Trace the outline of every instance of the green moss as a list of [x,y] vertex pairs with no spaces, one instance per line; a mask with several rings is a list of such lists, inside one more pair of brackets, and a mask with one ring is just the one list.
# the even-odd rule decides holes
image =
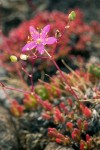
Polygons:
[[37,85],[35,88],[35,92],[44,100],[48,99],[49,97],[49,93],[47,89],[43,86],[41,85]]
[[90,73],[95,76],[98,77],[100,77],[100,66],[94,65],[94,64],[90,66],[89,69],[89,73]]

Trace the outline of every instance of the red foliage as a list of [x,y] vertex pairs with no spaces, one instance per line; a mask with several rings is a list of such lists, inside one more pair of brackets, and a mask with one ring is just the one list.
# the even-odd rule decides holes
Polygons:
[[72,107],[73,103],[72,99],[70,98],[67,99],[69,105]]
[[42,118],[48,120],[52,119],[51,118],[51,116],[47,113],[46,112],[42,114]]
[[26,94],[24,95],[25,99],[24,97],[23,103],[26,109],[36,108],[37,104],[37,102],[33,95],[29,94],[31,95],[28,94]]
[[68,123],[67,121],[66,126],[70,131],[73,129],[73,123],[69,122]]
[[80,130],[76,128],[75,127],[71,135],[73,140],[74,140],[78,141],[80,138]]
[[81,140],[80,145],[80,150],[85,150],[85,148],[86,144],[84,140]]
[[19,104],[15,99],[14,101],[12,101],[10,108],[11,111],[14,116],[19,117],[23,114],[24,108],[24,106]]
[[87,107],[85,105],[82,109],[82,111],[85,117],[90,118],[92,114],[91,110]]
[[46,109],[48,111],[52,111],[53,108],[50,102],[48,101],[44,101],[43,104],[44,109]]
[[82,119],[78,119],[77,121],[77,125],[80,130],[82,131],[86,131],[88,128],[88,123],[85,119],[84,122]]
[[63,123],[64,121],[64,117],[62,112],[61,114],[61,110],[60,112],[59,108],[56,107],[54,110],[54,122],[57,124],[61,122]]
[[80,150],[91,150],[91,144],[92,140],[90,136],[87,134],[86,135],[86,141],[82,140],[80,142]]
[[69,144],[70,142],[70,138],[67,136],[65,136],[59,132],[54,128],[48,128],[48,134],[50,138],[51,138],[55,141],[60,144]]

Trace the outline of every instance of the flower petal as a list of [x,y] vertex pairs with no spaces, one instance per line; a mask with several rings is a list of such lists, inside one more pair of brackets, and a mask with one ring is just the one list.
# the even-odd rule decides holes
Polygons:
[[44,39],[49,31],[50,29],[50,25],[46,25],[42,30],[41,35],[43,37],[40,37]]
[[36,47],[37,43],[36,45],[36,42],[31,42],[27,43],[22,49],[22,53],[23,52],[31,50]]
[[50,37],[45,39],[45,44],[52,44],[58,41],[57,40],[57,39],[53,37]]
[[41,55],[44,53],[45,49],[43,44],[38,44],[36,48]]
[[39,37],[39,33],[38,32],[34,27],[30,26],[29,29],[31,36],[33,39],[34,40],[38,39]]

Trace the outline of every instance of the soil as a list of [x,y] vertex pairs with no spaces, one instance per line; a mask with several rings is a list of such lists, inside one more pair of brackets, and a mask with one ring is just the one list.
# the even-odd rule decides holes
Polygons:
[[18,150],[18,142],[16,130],[14,125],[12,121],[10,113],[4,108],[0,106],[0,150]]

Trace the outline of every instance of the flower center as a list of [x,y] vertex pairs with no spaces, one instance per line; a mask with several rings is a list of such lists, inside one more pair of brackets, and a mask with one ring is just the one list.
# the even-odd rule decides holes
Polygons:
[[40,44],[42,43],[42,40],[41,39],[37,39],[37,42],[35,43]]

